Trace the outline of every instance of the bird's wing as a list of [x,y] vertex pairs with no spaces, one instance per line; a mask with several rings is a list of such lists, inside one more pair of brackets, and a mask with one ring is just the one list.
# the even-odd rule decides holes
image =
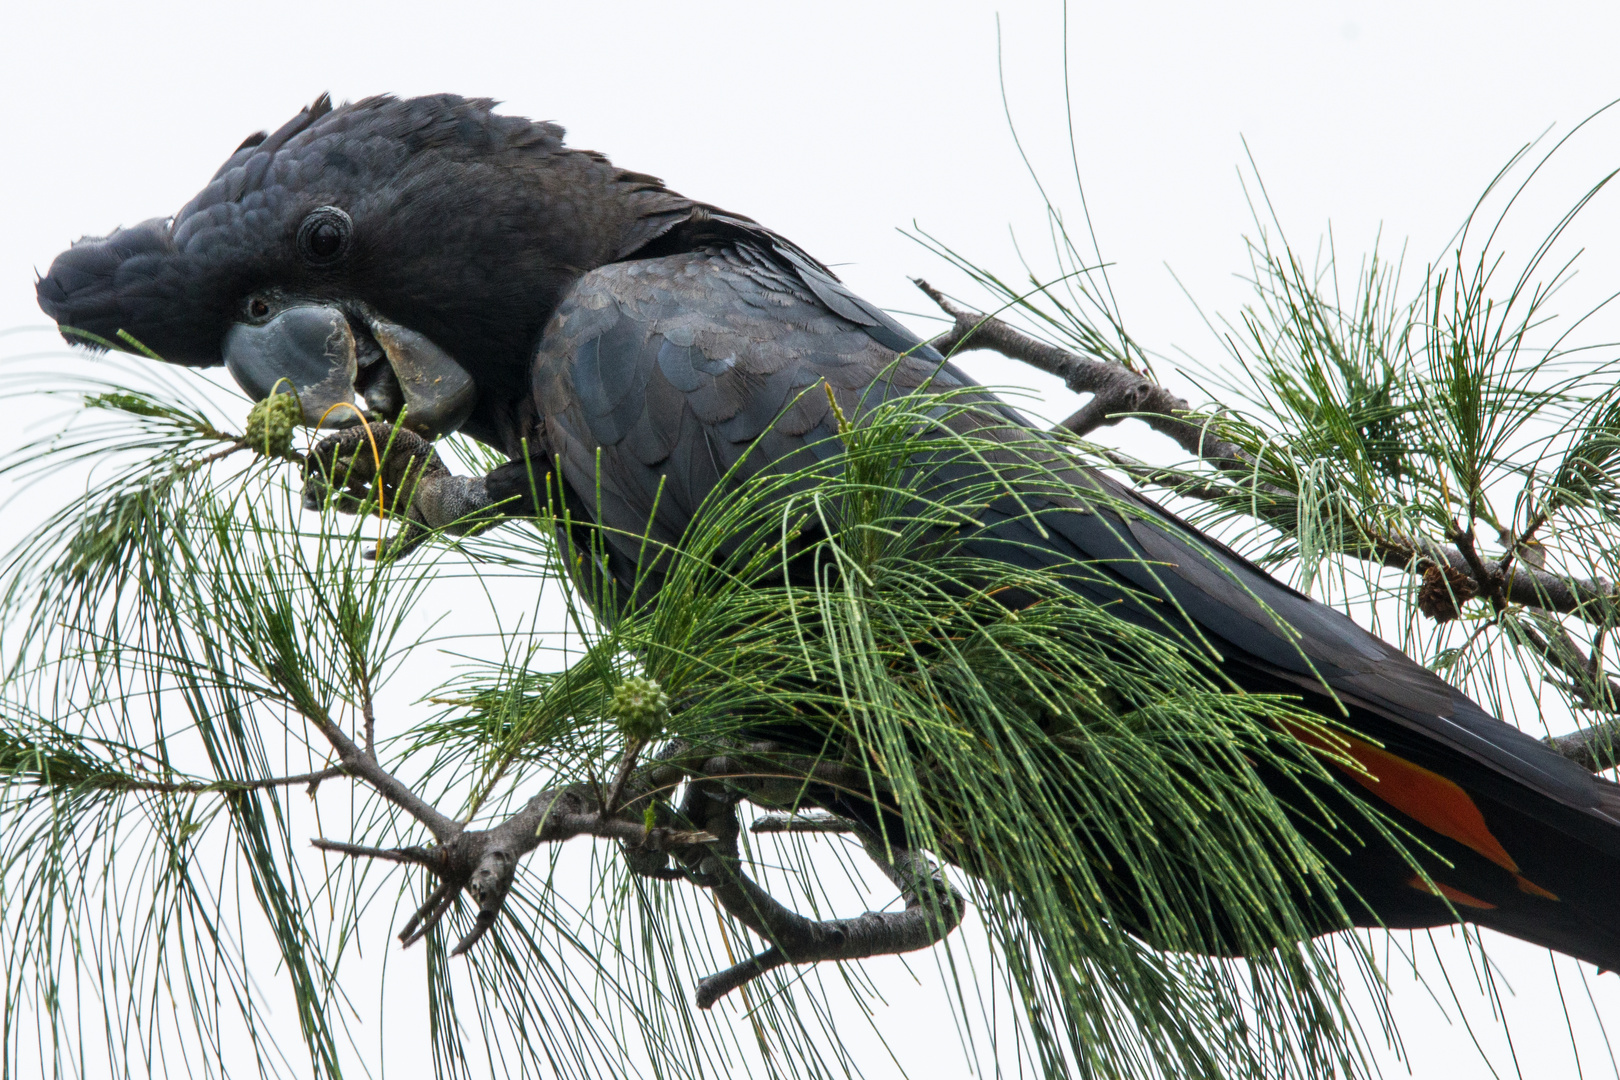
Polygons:
[[[535,399],[547,445],[577,510],[608,528],[605,572],[627,588],[645,548],[639,537],[675,545],[705,497],[746,453],[748,469],[808,463],[835,445],[836,423],[825,392],[808,392],[824,380],[849,408],[864,393],[973,387],[973,381],[880,310],[855,296],[817,263],[760,229],[759,236],[660,257],[614,264],[588,274],[565,300],[545,333],[535,364]],[[972,543],[984,552],[1019,561],[1086,562],[1113,572],[1124,592],[1157,598],[1161,609],[1143,617],[1217,651],[1239,686],[1288,689],[1335,698],[1348,710],[1381,718],[1379,739],[1396,734],[1404,752],[1455,774],[1460,758],[1474,788],[1537,792],[1529,813],[1620,858],[1620,788],[1593,775],[1485,711],[1453,687],[1330,607],[1311,601],[1139,494],[1101,473],[1074,467],[1066,479],[1098,495],[1089,505],[1058,497],[1025,501],[1045,529],[1041,536],[1028,512],[1008,513]],[[981,390],[1005,438],[1045,438],[1015,412]]]

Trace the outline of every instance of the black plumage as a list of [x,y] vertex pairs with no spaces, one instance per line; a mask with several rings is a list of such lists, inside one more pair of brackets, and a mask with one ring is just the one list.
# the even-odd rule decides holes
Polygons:
[[[634,541],[650,524],[656,538],[674,543],[728,468],[793,467],[835,446],[836,418],[825,394],[803,392],[825,381],[849,413],[874,396],[923,389],[972,389],[971,380],[881,311],[852,294],[807,253],[749,219],[677,196],[652,177],[615,168],[602,156],[565,148],[559,128],[494,114],[490,102],[445,96],[404,101],[378,97],[333,110],[324,98],[273,134],[249,139],[181,213],[73,246],[38,284],[40,304],[58,322],[115,343],[123,330],[174,363],[219,364],[224,334],[254,300],[360,306],[428,337],[474,377],[479,398],[463,430],[517,458],[526,450],[551,463],[575,510],[609,527],[604,574],[629,591],[645,547]],[[1119,592],[1091,582],[1076,587],[1107,603],[1133,594],[1126,617],[1215,647],[1232,682],[1251,691],[1292,693],[1326,714],[1348,708],[1350,725],[1367,737],[1353,753],[1379,784],[1346,784],[1352,794],[1375,799],[1443,860],[1430,868],[1441,898],[1380,840],[1328,854],[1361,896],[1347,905],[1363,924],[1422,927],[1450,922],[1456,910],[1490,927],[1611,967],[1620,967],[1613,886],[1620,881],[1620,790],[1487,713],[1463,694],[1334,610],[1310,601],[1107,475],[1072,469],[1073,486],[1098,500],[1037,500],[1044,537],[1023,516],[991,512],[969,545],[981,554],[1051,566],[1084,559],[1115,574]],[[312,260],[299,228],[321,207],[339,207],[353,224],[333,261]],[[981,390],[993,437],[1030,443],[1044,437]],[[516,473],[489,477],[492,495]]]

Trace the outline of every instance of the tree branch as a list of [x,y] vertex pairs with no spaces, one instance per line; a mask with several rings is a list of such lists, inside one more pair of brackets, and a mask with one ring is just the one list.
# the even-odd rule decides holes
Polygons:
[[[1616,618],[1617,587],[1603,578],[1584,579],[1556,574],[1515,555],[1547,521],[1544,513],[1530,523],[1506,555],[1492,565],[1477,552],[1472,533],[1452,525],[1452,545],[1356,522],[1361,543],[1348,545],[1342,553],[1423,577],[1432,602],[1419,607],[1438,622],[1456,617],[1459,603],[1482,595],[1500,611],[1512,603],[1544,616],[1551,638],[1521,624],[1521,637],[1553,666],[1570,677],[1569,688],[1588,707],[1620,712],[1620,682],[1598,676],[1595,655],[1588,658],[1551,614],[1572,615],[1604,628]],[[1246,450],[1189,421],[1191,406],[1138,371],[1113,361],[1089,359],[1031,337],[999,319],[957,305],[921,278],[913,282],[954,320],[951,329],[931,342],[944,354],[963,348],[984,348],[1061,377],[1072,392],[1093,394],[1092,399],[1060,426],[1080,436],[1131,415],[1172,439],[1186,452],[1224,473],[1253,473],[1257,462]],[[1256,516],[1290,532],[1296,521],[1286,502],[1297,496],[1272,485],[1261,485],[1262,493],[1283,498],[1275,503],[1252,498],[1252,492],[1225,478],[1204,479],[1175,470],[1155,467],[1115,451],[1103,451],[1106,459],[1137,482],[1153,484],[1195,499],[1214,502],[1248,501]],[[1544,741],[1560,754],[1595,772],[1620,766],[1620,719]]]
[[[337,751],[343,771],[364,781],[386,799],[409,814],[430,831],[441,845],[463,830],[462,824],[443,814],[418,796],[355,742],[327,716],[305,714]],[[367,722],[373,721],[368,711]]]
[[[312,790],[325,780],[348,775],[348,770],[342,766],[333,766],[314,772],[253,780],[182,781],[153,781],[133,780],[121,774],[109,773],[96,776],[77,786],[90,789],[182,795],[201,794],[236,794],[302,784],[308,784]],[[48,779],[48,774],[42,774],[42,779]]]
[[771,944],[768,948],[749,959],[700,981],[695,1002],[705,1010],[726,994],[780,966],[835,960],[853,960],[923,949],[942,940],[961,922],[966,903],[944,878],[943,872],[924,856],[906,849],[895,849],[891,859],[882,840],[857,826],[867,855],[901,891],[905,909],[899,912],[870,912],[848,919],[812,920],[785,907],[744,873],[738,844],[737,793],[711,781],[693,781],[681,808],[689,820],[699,820],[717,840],[684,857],[690,879],[710,889],[722,909]]
[[[924,280],[914,282],[954,320],[952,329],[932,342],[945,353],[960,348],[985,348],[1061,377],[1072,391],[1093,394],[1093,399],[1061,425],[1079,435],[1130,416],[1171,437],[1186,452],[1225,473],[1253,474],[1256,462],[1241,446],[1218,437],[1206,423],[1192,423],[1190,405],[1144,375],[1116,362],[1088,359],[1038,340],[995,318],[958,306]],[[1465,575],[1475,583],[1475,594],[1500,602],[1535,607],[1600,624],[1614,620],[1615,585],[1607,580],[1567,577],[1512,559],[1493,567],[1455,547],[1359,523],[1364,543],[1343,553],[1420,576],[1433,569],[1443,574]],[[1285,504],[1268,506],[1265,500],[1250,500],[1251,492],[1232,483],[1186,477],[1173,470],[1157,468],[1111,453],[1109,459],[1134,478],[1205,501],[1250,501],[1259,517],[1289,531],[1294,517]],[[1262,493],[1294,499],[1294,493],[1262,484]]]
[[757,834],[837,834],[854,832],[857,827],[856,823],[846,818],[824,811],[811,810],[798,812],[772,812],[764,814],[751,823],[750,832]]
[[943,353],[963,348],[989,349],[1062,378],[1070,391],[1093,394],[1092,400],[1063,422],[1062,427],[1082,437],[1099,426],[1110,426],[1131,416],[1173,439],[1185,451],[1223,469],[1251,468],[1253,460],[1236,444],[1222,439],[1205,423],[1194,423],[1186,418],[1194,413],[1189,403],[1143,375],[1120,363],[1088,359],[1033,338],[999,319],[958,306],[923,279],[913,282],[955,321],[952,330],[930,342]]
[[1573,761],[1592,772],[1599,772],[1620,767],[1620,721],[1612,720],[1563,735],[1545,738],[1544,742],[1561,755]]
[[[767,799],[789,793],[796,799],[810,779],[840,781],[856,791],[870,790],[870,779],[845,765],[778,753],[774,743],[745,744],[714,756],[692,755],[684,744],[643,767],[626,771],[615,786],[624,797],[607,802],[598,784],[578,783],[541,791],[501,823],[486,831],[457,827],[435,846],[384,849],[317,838],[315,847],[346,855],[426,867],[440,880],[397,935],[407,948],[431,931],[453,907],[455,897],[464,889],[477,904],[474,927],[456,943],[451,955],[466,953],[493,926],[509,895],[520,859],[540,845],[587,835],[620,841],[634,872],[662,878],[680,877],[709,890],[725,911],[771,944],[765,952],[699,982],[697,1004],[706,1009],[726,993],[781,965],[855,959],[915,950],[937,943],[960,923],[966,903],[927,857],[907,849],[890,849],[857,823],[826,813],[766,815],[756,831],[857,831],[868,856],[901,891],[905,909],[823,921],[803,917],[778,901],[743,872],[736,808],[749,791]],[[652,815],[632,809],[680,779],[690,779],[681,811],[686,829],[648,824]],[[755,761],[767,765],[763,772],[749,771]],[[667,869],[668,857],[675,857],[679,869]]]
[[[1535,626],[1515,623],[1515,630],[1549,665],[1567,676],[1563,686],[1586,708],[1610,713],[1620,712],[1620,682],[1603,675],[1595,660],[1597,653],[1589,655],[1551,614],[1531,609],[1528,613]],[[1620,719],[1612,719],[1564,735],[1547,737],[1543,741],[1560,754],[1592,772],[1600,772],[1620,766]]]
[[311,845],[320,850],[356,857],[374,858],[409,865],[434,866],[437,861],[432,849],[415,846],[388,849],[317,838],[311,841]]
[[[699,981],[696,1005],[706,1010],[726,994],[775,969],[784,965],[850,960],[914,951],[937,944],[959,925],[965,912],[965,901],[945,879],[939,867],[922,854],[906,849],[895,849],[892,860],[885,857],[880,844],[866,837],[862,844],[868,856],[900,890],[904,910],[897,912],[871,911],[852,918],[817,921],[784,911],[774,912],[772,946],[751,958]],[[764,893],[738,869],[731,870],[737,882],[750,895],[747,907],[727,904],[729,890],[715,889],[716,896],[732,915],[747,923],[743,915],[760,911],[754,893]]]

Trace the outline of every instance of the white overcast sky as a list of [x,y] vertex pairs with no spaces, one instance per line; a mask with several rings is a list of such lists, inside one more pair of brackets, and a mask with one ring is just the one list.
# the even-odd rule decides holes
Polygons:
[[[1040,202],[1011,141],[998,74],[998,40],[1010,113],[1055,198],[1077,218],[1064,104],[1062,11],[1058,3],[768,3],[447,2],[75,3],[8,4],[0,46],[0,208],[0,329],[39,324],[32,279],[69,240],[178,209],[248,132],[274,127],[323,90],[338,98],[448,91],[499,98],[511,112],[562,122],[573,145],[601,150],[689,195],[748,214],[795,239],[871,299],[900,311],[926,308],[908,274],[960,285],[930,255],[895,231],[914,222],[979,262],[1017,276],[1009,228],[1037,252],[1043,236]],[[1215,345],[1169,271],[1209,310],[1232,312],[1243,298],[1244,234],[1254,230],[1238,175],[1248,143],[1285,228],[1308,251],[1331,221],[1341,256],[1364,251],[1381,229],[1386,251],[1409,239],[1409,263],[1436,258],[1489,178],[1519,147],[1553,127],[1555,137],[1620,94],[1620,4],[1451,2],[1095,3],[1069,4],[1068,56],[1074,136],[1094,222],[1128,324],[1150,347],[1216,360]],[[1516,1054],[1490,1032],[1480,1035],[1500,1073],[1553,1078],[1576,1074],[1546,953],[1497,942],[1492,946],[1517,996],[1507,1003]],[[1490,1077],[1463,1027],[1446,1023],[1419,988],[1397,981],[1396,1008],[1418,1077]],[[1536,224],[1560,213],[1577,187],[1620,165],[1620,122],[1580,139],[1523,209]],[[1620,287],[1620,217],[1602,205],[1579,228],[1587,288]],[[955,1040],[897,1013],[896,1047],[905,1062],[955,1076]],[[981,364],[981,377],[1043,388],[1054,416],[1073,407],[1065,394],[1020,368]],[[1620,1035],[1620,976],[1596,984],[1609,1029]],[[1603,1048],[1587,1039],[1586,1076],[1616,1072]],[[7,356],[48,341],[2,338]],[[7,401],[12,424],[28,417],[28,401]],[[34,504],[11,503],[9,535]],[[1478,1000],[1471,1019],[1489,1029],[1489,1009]],[[1558,967],[1568,991],[1574,965]],[[388,1075],[411,1075],[397,1058]],[[1458,983],[1474,984],[1460,959]]]

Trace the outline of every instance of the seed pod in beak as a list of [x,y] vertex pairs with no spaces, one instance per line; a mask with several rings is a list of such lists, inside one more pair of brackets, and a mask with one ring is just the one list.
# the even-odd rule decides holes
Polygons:
[[223,350],[225,365],[242,389],[257,401],[269,397],[279,384],[297,394],[305,425],[333,428],[349,426],[361,419],[355,404],[356,344],[346,316],[339,308],[311,305],[292,306],[263,324],[235,323],[226,334]]

